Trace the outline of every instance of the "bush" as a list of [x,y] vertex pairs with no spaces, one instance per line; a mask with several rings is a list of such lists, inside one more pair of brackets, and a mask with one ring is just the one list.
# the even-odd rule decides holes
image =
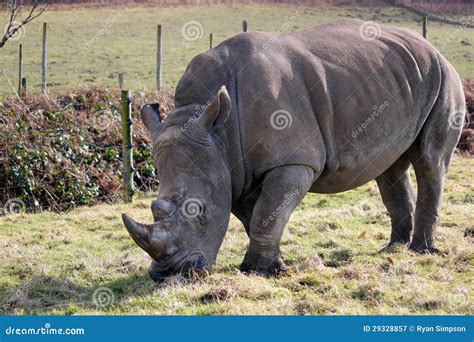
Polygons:
[[[73,93],[52,98],[41,96],[26,96],[21,99],[7,98],[0,105],[0,206],[3,212],[11,210],[8,204],[14,202],[30,211],[49,209],[57,211],[67,210],[78,205],[89,205],[99,202],[111,202],[119,200],[122,195],[121,173],[122,169],[121,152],[122,146],[120,108],[120,90],[85,88]],[[172,94],[163,92],[162,93],[134,94],[132,107],[133,137],[134,149],[133,156],[135,169],[134,184],[138,192],[156,191],[157,183],[149,134],[139,118],[139,108],[146,102],[159,102],[165,114],[172,108]]]

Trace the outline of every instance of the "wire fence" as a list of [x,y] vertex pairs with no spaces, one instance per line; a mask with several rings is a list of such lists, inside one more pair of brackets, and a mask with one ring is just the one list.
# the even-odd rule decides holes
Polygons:
[[[21,99],[16,99],[14,103],[4,102],[0,108],[0,129],[2,133],[0,137],[0,215],[18,211],[34,212],[44,210],[65,211],[80,205],[90,205],[102,202],[113,203],[123,199],[123,156],[122,120],[120,118],[120,91],[106,91],[102,89],[89,89],[85,94],[60,99],[46,98],[42,96],[25,96]],[[158,182],[155,176],[155,170],[149,134],[138,116],[139,109],[147,99],[151,101],[161,101],[164,112],[171,110],[172,95],[164,92],[159,93],[153,92],[144,97],[138,94],[133,99],[133,122],[134,128],[133,159],[136,171],[133,177],[135,192],[141,194],[156,191]],[[85,97],[91,103],[83,103]]]
[[[122,155],[123,144],[120,115],[120,98],[118,93],[100,94],[96,96],[90,96],[91,103],[79,103],[73,101],[82,101],[79,97],[53,103],[33,103],[19,83],[20,90],[17,94],[17,101],[11,106],[9,114],[0,116],[0,126],[10,127],[10,133],[15,131],[11,125],[20,125],[17,137],[13,134],[0,137],[0,191],[0,215],[11,212],[49,210],[66,211],[79,205],[95,204],[101,202],[111,203],[122,199],[124,193]],[[147,193],[156,190],[158,183],[154,175],[154,164],[148,134],[135,117],[134,128],[138,128],[133,146],[135,151],[133,157],[135,165],[139,165],[133,178],[136,193]],[[31,126],[37,119],[31,114],[36,111],[40,119],[55,120],[51,115],[65,116],[68,111],[76,112],[86,112],[85,116],[91,120],[89,126],[76,122],[69,117],[69,121],[49,125],[35,124],[50,133],[37,138],[46,146],[37,146],[24,128],[30,128],[32,133],[39,128]],[[68,133],[68,129],[77,125],[86,131],[90,129],[100,131],[89,134],[88,139],[81,142],[77,141],[71,142],[70,154],[62,144],[55,145],[54,139]],[[157,93],[147,97],[142,93],[133,102],[132,111],[137,113],[139,108],[149,99],[155,99],[167,111],[171,110],[171,96]],[[38,163],[38,152],[46,153],[48,163],[55,162],[54,158],[60,158],[59,166],[64,166],[63,170],[58,170],[58,165],[52,167],[44,165],[31,167],[24,162],[16,160],[16,150],[23,152],[22,147],[26,152],[22,158]],[[161,86],[161,53],[160,44],[161,25],[157,31],[157,88]],[[458,146],[461,150],[472,147],[472,141],[461,141]],[[242,28],[244,32],[248,30],[248,22],[243,19]],[[428,29],[426,17],[421,30],[426,33]],[[102,137],[104,132],[114,135],[111,141],[104,141],[112,137]],[[123,85],[123,72],[119,76],[120,84]],[[99,103],[106,109],[95,110]],[[37,101],[42,102],[44,98],[37,97]],[[100,144],[97,139],[104,139]]]

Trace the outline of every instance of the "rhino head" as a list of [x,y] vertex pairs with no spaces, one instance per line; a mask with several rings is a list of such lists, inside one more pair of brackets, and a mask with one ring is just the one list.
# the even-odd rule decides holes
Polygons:
[[[141,117],[147,128],[152,134],[154,158],[160,183],[158,197],[151,205],[153,224],[138,223],[125,214],[121,217],[133,240],[154,259],[149,274],[155,280],[161,280],[167,276],[178,273],[187,274],[192,270],[209,270],[214,262],[227,229],[231,209],[232,191],[229,163],[217,132],[223,129],[230,112],[231,101],[226,89],[222,87],[215,98],[206,106],[191,105],[176,107],[162,122],[156,105],[146,105],[142,108]],[[201,108],[201,112],[197,112],[196,108]]]

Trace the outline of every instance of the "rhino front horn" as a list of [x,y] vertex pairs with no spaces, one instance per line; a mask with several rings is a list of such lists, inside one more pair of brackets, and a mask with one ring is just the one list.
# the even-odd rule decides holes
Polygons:
[[133,240],[143,249],[148,252],[150,245],[150,230],[148,226],[139,223],[130,218],[127,214],[122,214],[122,219],[125,226]]

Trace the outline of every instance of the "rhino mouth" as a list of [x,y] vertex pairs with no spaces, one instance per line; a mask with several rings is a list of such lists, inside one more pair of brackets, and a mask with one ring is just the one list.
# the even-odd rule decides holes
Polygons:
[[189,277],[195,273],[200,273],[210,268],[209,265],[203,255],[198,252],[190,252],[180,257],[176,255],[169,256],[164,260],[159,261],[153,260],[152,264],[149,270],[149,275],[151,279],[158,282],[162,282],[168,277],[175,275],[181,275],[187,277]]

